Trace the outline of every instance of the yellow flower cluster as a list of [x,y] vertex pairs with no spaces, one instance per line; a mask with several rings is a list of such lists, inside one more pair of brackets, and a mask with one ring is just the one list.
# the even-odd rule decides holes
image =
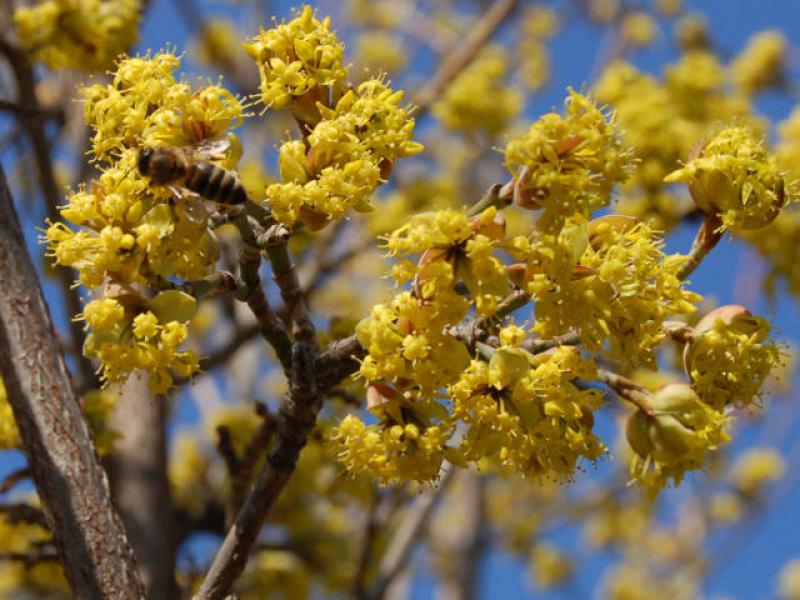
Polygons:
[[118,282],[141,282],[154,275],[198,278],[208,273],[216,260],[216,245],[207,230],[207,218],[192,198],[179,199],[166,187],[153,186],[136,168],[138,153],[142,147],[190,145],[221,138],[227,130],[241,123],[243,106],[226,89],[213,85],[195,91],[188,84],[175,80],[174,73],[181,61],[170,53],[159,53],[153,57],[127,58],[120,62],[111,85],[96,84],[83,89],[85,118],[94,131],[91,150],[103,167],[100,179],[70,195],[61,215],[81,229],[75,232],[62,223],[51,224],[46,233],[50,251],[59,264],[77,269],[81,283],[91,288],[108,280]]
[[[388,303],[375,306],[368,317],[359,323],[356,330],[362,345],[370,352],[360,366],[360,374],[368,381],[414,382],[423,394],[432,394],[456,376],[469,360],[463,345],[444,332],[445,328],[458,322],[468,313],[470,303],[453,289],[456,280],[452,266],[444,260],[436,260],[423,267],[425,280],[416,282],[416,292],[402,290]],[[408,269],[413,277],[414,265],[403,261],[394,271],[396,277],[406,277],[405,272],[401,275],[399,271]]]
[[623,16],[620,26],[620,34],[622,41],[626,46],[634,48],[646,47],[650,45],[655,41],[659,34],[658,24],[653,16],[643,11],[633,11]]
[[631,600],[645,598],[649,600],[694,600],[702,595],[696,577],[688,576],[686,572],[677,574],[671,569],[664,574],[652,562],[641,557],[629,556],[626,561],[610,570],[604,578],[602,598],[606,600]]
[[800,557],[789,561],[782,566],[778,578],[778,596],[783,600],[800,600]]
[[19,432],[15,421],[10,403],[8,401],[6,390],[2,378],[0,378],[0,449],[9,449],[19,447],[21,442]]
[[[406,261],[397,263],[392,270],[393,278],[401,284],[413,278],[418,296],[422,299],[433,299],[447,294],[448,286],[459,280],[463,282],[470,294],[479,314],[490,316],[496,311],[499,302],[509,291],[509,284],[504,265],[494,254],[505,240],[505,219],[493,208],[489,208],[470,220],[462,211],[445,210],[414,215],[407,223],[396,229],[388,238],[386,246],[392,255],[401,257],[411,254],[422,254],[417,267]],[[458,302],[454,306],[459,307],[463,304]],[[448,302],[453,300],[441,298]]]
[[735,57],[730,66],[732,78],[736,86],[747,95],[751,95],[772,86],[781,84],[785,76],[788,42],[781,32],[773,30],[768,30],[756,34],[741,53]]
[[142,7],[140,0],[39,0],[33,6],[16,8],[14,18],[20,42],[31,51],[35,59],[43,62],[52,69],[67,67],[90,71],[99,71],[110,67],[118,55],[122,54],[136,42]]
[[587,96],[571,90],[565,102],[566,116],[549,113],[532,125],[527,134],[510,142],[505,151],[506,166],[515,179],[515,201],[522,206],[530,208],[544,208],[544,213],[539,223],[545,229],[558,230],[567,218],[576,214],[587,216],[593,211],[608,205],[614,184],[625,180],[635,163],[632,150],[621,141],[620,134],[613,117],[606,117]]
[[[162,299],[147,300],[143,287],[153,283],[157,277],[201,278],[214,268],[218,246],[208,227],[211,212],[199,197],[177,195],[166,186],[153,186],[137,167],[138,154],[143,147],[185,146],[223,139],[229,129],[242,123],[242,104],[227,90],[215,84],[196,89],[174,77],[181,61],[171,53],[164,52],[151,56],[121,59],[109,85],[96,84],[83,89],[85,120],[93,128],[92,151],[102,170],[99,179],[71,194],[60,213],[79,229],[75,230],[62,223],[51,223],[46,232],[49,251],[58,264],[75,268],[82,284],[89,288],[104,285],[109,299],[88,304],[84,316],[95,335],[90,336],[84,352],[100,359],[106,381],[119,381],[134,369],[150,370],[150,387],[162,393],[172,381],[169,371],[188,377],[197,367],[197,357],[177,347],[187,338],[186,323],[195,306],[184,301],[175,306],[188,309],[173,321]],[[225,166],[232,167],[238,157],[232,151]],[[159,306],[162,314],[148,313],[148,305]],[[232,146],[236,139],[232,136],[227,140]]]
[[[421,255],[416,264],[405,258],[394,264],[392,274],[397,283],[412,282],[412,290],[399,292],[389,303],[375,305],[370,316],[359,323],[356,329],[360,342],[368,351],[358,372],[370,385],[370,409],[381,419],[377,424],[367,425],[354,416],[349,417],[337,428],[333,437],[339,442],[340,458],[351,472],[370,472],[385,482],[397,479],[431,480],[436,477],[445,451],[444,444],[452,434],[449,412],[436,400],[442,388],[455,383],[471,361],[465,345],[448,333],[448,329],[466,316],[473,302],[482,314],[491,315],[496,311],[498,302],[510,289],[503,265],[493,254],[504,236],[504,226],[493,207],[470,220],[463,212],[451,210],[417,214],[388,237],[387,248],[394,256]],[[473,296],[472,301],[457,292],[456,282],[462,282]],[[414,463],[405,459],[410,453],[416,457]]]
[[520,74],[524,83],[531,91],[535,92],[543,88],[550,78],[550,53],[545,43],[557,33],[560,27],[559,17],[554,10],[549,7],[541,5],[526,8],[520,21],[519,38],[517,53],[519,64]]
[[580,351],[573,347],[564,346],[543,354],[534,355],[513,346],[500,346],[488,362],[475,359],[447,391],[453,402],[453,417],[465,425],[466,429],[458,447],[458,454],[466,461],[477,462],[487,458],[524,475],[568,478],[572,476],[580,459],[595,460],[605,452],[605,445],[593,434],[594,414],[602,402],[602,396],[597,389],[580,390],[572,383],[575,378],[593,379],[595,372],[594,364],[581,358]]
[[261,82],[261,101],[266,107],[280,109],[302,100],[303,106],[313,112],[316,102],[324,100],[326,86],[342,84],[347,76],[347,70],[343,64],[343,45],[330,27],[330,17],[321,21],[316,18],[312,8],[306,5],[293,20],[262,31],[245,46],[245,50],[258,64]]
[[331,220],[343,218],[348,210],[371,211],[370,197],[374,191],[389,174],[396,159],[413,155],[422,151],[422,145],[411,140],[415,121],[401,105],[403,91],[394,92],[383,80],[372,79],[343,94],[333,109],[317,104],[320,118],[307,138],[308,145],[299,140],[285,142],[280,149],[279,163],[282,182],[267,186],[266,195],[276,218],[288,224],[300,219],[314,229],[319,229]]
[[728,305],[710,312],[698,322],[685,349],[684,357],[685,369],[691,380],[693,388],[706,403],[721,411],[727,406],[747,407],[757,400],[765,381],[774,367],[780,362],[781,355],[775,342],[769,338],[770,326],[765,319],[754,316],[742,306]]
[[[51,598],[70,598],[70,588],[59,562],[55,560],[34,561],[30,563],[20,560],[5,560],[0,563],[0,597],[9,598],[22,598],[30,595],[31,590],[39,595]],[[30,554],[35,555],[43,545],[53,543],[51,533],[42,526],[22,521],[14,522],[8,517],[3,516],[0,520],[0,550],[4,555],[15,554],[21,555]]]
[[522,96],[518,91],[504,84],[504,80],[508,70],[506,53],[501,46],[491,46],[483,51],[469,66],[460,73],[446,89],[441,99],[433,107],[434,113],[448,128],[468,133],[473,132],[485,132],[492,137],[504,131],[519,113],[522,107]]
[[736,459],[730,470],[729,479],[738,493],[746,498],[754,498],[767,484],[779,481],[786,469],[786,464],[776,450],[769,448],[757,448],[750,449]]
[[89,302],[84,308],[83,317],[91,331],[84,344],[84,355],[90,358],[97,358],[102,366],[102,375],[105,382],[124,382],[132,371],[139,370],[149,372],[148,384],[151,391],[156,394],[164,394],[173,384],[173,374],[183,378],[189,377],[199,369],[198,358],[194,351],[178,349],[188,338],[188,323],[194,312],[196,302],[193,297],[178,291],[164,291],[149,301],[132,293]]
[[229,67],[241,58],[247,58],[240,43],[240,36],[235,24],[231,21],[223,18],[215,18],[208,21],[193,42],[191,52],[194,59],[201,64],[208,66],[216,65]]
[[562,584],[572,575],[575,567],[569,557],[554,546],[545,542],[536,544],[530,553],[530,567],[536,586],[543,589],[549,589]]
[[724,68],[713,54],[703,49],[684,53],[678,62],[666,68],[663,82],[623,61],[616,61],[607,67],[594,89],[598,99],[609,104],[614,110],[626,143],[631,143],[641,163],[623,188],[618,210],[623,213],[655,220],[657,226],[665,228],[672,226],[691,208],[665,189],[664,178],[672,172],[717,122],[748,122],[749,105],[742,97],[726,89]]
[[730,439],[726,433],[728,419],[720,412],[708,405],[686,384],[669,384],[648,398],[649,409],[640,408],[629,417],[626,432],[627,439],[636,454],[631,465],[631,472],[634,478],[646,487],[649,495],[653,496],[671,480],[677,485],[681,482],[686,471],[702,468],[706,461],[707,453]]
[[444,447],[452,432],[441,426],[423,419],[416,423],[412,411],[406,411],[408,417],[406,422],[368,426],[357,417],[350,415],[344,418],[331,435],[331,439],[339,444],[339,460],[352,475],[366,474],[384,484],[400,480],[433,481],[437,479],[443,458]]
[[725,227],[733,231],[756,229],[766,226],[777,217],[781,209],[790,199],[791,189],[778,165],[776,157],[768,153],[763,144],[746,128],[734,127],[723,130],[704,144],[698,151],[698,156],[690,160],[684,167],[666,176],[665,181],[687,183],[695,203],[705,212],[718,215]]
[[528,252],[525,279],[526,289],[535,297],[536,331],[545,337],[563,334],[574,329],[580,331],[581,339],[590,349],[599,349],[608,341],[610,357],[634,364],[640,362],[655,366],[655,346],[665,337],[661,326],[670,315],[691,314],[702,297],[684,288],[676,274],[686,259],[679,255],[664,256],[662,239],[646,224],[637,222],[630,217],[612,216],[597,218],[588,224],[582,221],[571,221],[558,235],[548,234],[539,236]]
[[777,283],[779,279],[784,279],[787,291],[797,297],[800,293],[800,207],[794,205],[785,208],[771,224],[763,229],[745,232],[744,238],[756,249],[767,264],[769,269],[765,282],[765,289],[774,297],[776,292]]

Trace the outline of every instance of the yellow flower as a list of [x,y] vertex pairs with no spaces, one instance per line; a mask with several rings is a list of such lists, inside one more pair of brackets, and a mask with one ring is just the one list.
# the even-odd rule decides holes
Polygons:
[[347,415],[331,433],[331,439],[338,449],[338,458],[352,475],[366,474],[376,479],[383,485],[393,482],[410,480],[428,482],[436,480],[444,457],[444,445],[453,432],[439,425],[408,422],[404,424],[390,423],[369,426],[353,415]]
[[607,118],[589,97],[571,90],[565,103],[566,116],[549,113],[532,125],[527,134],[510,142],[505,151],[506,164],[516,183],[515,202],[529,208],[544,208],[540,226],[559,229],[566,218],[575,215],[588,216],[591,212],[608,205],[613,185],[626,179],[635,162],[631,151],[621,140],[613,117]]
[[723,130],[704,144],[696,157],[689,161],[686,166],[668,175],[664,181],[687,183],[693,198],[699,207],[706,212],[719,215],[725,228],[735,231],[761,228],[773,221],[790,198],[789,186],[778,166],[776,158],[768,153],[761,142],[756,139],[747,128],[734,127]]
[[261,79],[261,101],[266,107],[278,109],[289,107],[293,102],[307,94],[313,96],[309,106],[313,107],[313,100],[322,100],[322,87],[341,84],[347,76],[347,70],[343,63],[343,46],[330,28],[330,19],[326,17],[321,21],[316,18],[313,9],[306,4],[293,20],[262,31],[244,46],[248,54],[256,61]]
[[490,135],[496,135],[506,129],[522,108],[522,96],[515,90],[505,85],[504,80],[508,71],[506,54],[500,46],[491,46],[483,51],[473,62],[456,77],[446,89],[442,97],[433,107],[434,113],[448,128],[465,132],[484,131]]
[[364,212],[371,210],[370,196],[389,174],[395,159],[414,155],[422,150],[422,145],[411,140],[415,121],[400,104],[404,93],[394,91],[381,80],[368,80],[342,96],[332,110],[318,104],[320,118],[308,137],[309,149],[300,141],[290,141],[283,144],[280,150],[279,166],[283,182],[268,185],[266,192],[270,207],[278,219],[286,223],[301,219],[313,229],[320,229],[332,220],[343,218],[349,209]]
[[541,588],[548,589],[559,585],[563,583],[571,576],[573,569],[572,563],[568,557],[550,544],[542,542],[535,545],[530,553],[530,568],[533,574],[536,585]]
[[741,499],[737,494],[726,492],[720,492],[712,495],[709,501],[709,511],[712,518],[717,521],[724,523],[733,523],[741,519],[745,511],[745,507]]
[[33,6],[17,8],[13,15],[21,44],[30,49],[35,59],[44,62],[50,69],[73,68],[89,71],[99,71],[110,67],[115,59],[136,42],[142,7],[140,0],[38,0]]
[[112,329],[123,319],[125,314],[124,307],[116,300],[112,298],[106,298],[98,300],[94,300],[90,302],[84,307],[83,316],[86,322],[87,326],[93,329]]
[[742,306],[730,305],[721,307],[709,313],[697,324],[685,349],[684,358],[685,369],[692,382],[692,386],[704,401],[719,410],[727,406],[747,407],[756,401],[769,374],[779,363],[781,355],[775,342],[769,339],[770,325],[765,319],[754,316]]
[[407,62],[406,50],[400,38],[383,31],[368,31],[359,35],[356,45],[354,62],[364,74],[366,78],[378,73],[391,73],[399,71],[405,67]]
[[[9,598],[25,597],[30,592],[53,598],[66,598],[70,596],[70,588],[58,561],[46,560],[27,564],[23,561],[4,561],[0,566],[0,595]],[[9,516],[3,516],[0,520],[0,552],[30,555],[40,552],[42,547],[53,544],[52,535],[48,530],[39,525],[23,521],[13,522]],[[34,504],[35,498],[22,498],[24,504]]]
[[637,223],[629,217],[607,216],[588,223],[569,222],[558,236],[546,235],[539,237],[528,257],[528,281],[526,287],[535,300],[536,320],[534,330],[547,338],[577,329],[588,349],[599,350],[608,341],[610,357],[630,363],[655,364],[655,347],[664,337],[661,324],[671,315],[691,314],[701,297],[685,289],[676,274],[685,260],[678,255],[666,256],[663,252],[663,241],[646,223]]
[[785,76],[786,60],[788,49],[788,43],[785,37],[781,32],[774,30],[767,30],[753,36],[746,47],[732,62],[730,67],[733,81],[741,91],[749,95],[763,90],[768,87],[780,84]]
[[683,11],[683,0],[657,0],[656,5],[657,10],[663,15],[667,17],[672,17]]
[[769,448],[753,448],[738,457],[731,468],[729,478],[739,493],[745,497],[753,497],[768,483],[774,483],[782,477],[786,468],[785,462],[776,450]]
[[645,486],[649,495],[654,495],[672,479],[676,485],[681,482],[686,471],[700,469],[705,463],[708,452],[716,450],[719,445],[729,440],[726,430],[728,421],[722,414],[707,406],[689,386],[684,384],[669,384],[651,396],[648,401],[650,408],[647,412],[640,408],[629,417],[626,432],[628,442],[637,455],[631,465],[631,472],[635,480]]
[[542,40],[546,40],[551,38],[558,33],[561,23],[558,15],[551,7],[541,5],[527,7],[523,13],[520,25],[520,33],[523,38],[536,38]]
[[622,18],[621,27],[621,37],[623,41],[627,46],[636,47],[642,47],[649,46],[657,37],[659,32],[657,23],[653,17],[645,12],[639,11],[635,11],[627,14]]
[[564,346],[550,352],[534,356],[520,349],[502,347],[496,351],[489,363],[474,359],[457,382],[447,389],[453,403],[453,417],[467,426],[460,443],[459,452],[464,460],[478,462],[488,458],[525,475],[551,477],[571,478],[581,458],[594,461],[605,452],[605,447],[592,431],[594,423],[593,414],[603,400],[597,390],[580,390],[572,383],[575,377],[592,378],[595,365],[582,359],[577,349]]

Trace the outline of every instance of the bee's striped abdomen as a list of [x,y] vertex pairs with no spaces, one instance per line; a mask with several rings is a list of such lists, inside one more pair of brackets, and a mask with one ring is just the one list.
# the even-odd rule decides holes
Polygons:
[[230,205],[243,203],[246,199],[246,192],[238,178],[234,173],[207,161],[199,161],[191,163],[185,181],[185,186],[190,190],[207,199],[220,204]]

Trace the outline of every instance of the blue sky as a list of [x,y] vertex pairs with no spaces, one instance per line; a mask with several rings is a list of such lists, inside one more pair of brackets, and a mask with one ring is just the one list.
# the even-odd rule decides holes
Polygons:
[[[795,485],[761,523],[758,533],[737,557],[715,574],[707,590],[709,596],[721,595],[743,599],[769,598],[778,569],[788,559],[800,555],[800,489]],[[685,4],[706,14],[715,40],[726,54],[740,49],[752,33],[765,28],[780,29],[794,46],[796,63],[800,63],[800,0],[700,0]],[[566,86],[581,87],[590,76],[594,57],[601,42],[599,30],[582,23],[567,28],[551,46],[555,70],[551,84],[526,107],[532,117],[561,104]],[[705,294],[712,294],[727,303],[736,301],[746,287],[729,276],[737,265],[753,259],[749,251],[734,243],[723,242],[692,278],[694,288]],[[150,0],[139,49],[158,49],[170,44],[186,50],[188,29],[174,0]],[[532,595],[521,565],[498,552],[493,552],[485,566],[482,581],[483,598],[526,598]],[[762,299],[755,310],[770,317],[784,338],[800,344],[797,303],[783,295],[773,308]],[[650,49],[634,57],[634,62],[642,68],[656,72],[676,54],[668,30],[663,30],[661,40]],[[790,100],[776,94],[767,94],[757,102],[760,111],[776,121],[786,117],[793,106]],[[258,24],[247,21],[243,13],[220,2],[196,0],[207,14],[225,13],[241,24],[245,35],[257,32]],[[607,560],[601,557],[589,564],[579,583],[582,590],[590,590]],[[693,233],[684,229],[671,237],[667,246],[673,251],[687,251]],[[430,581],[424,578],[414,585],[414,597],[421,599],[433,596]],[[179,422],[192,420],[192,410],[184,403],[178,408]],[[288,15],[291,2],[272,2],[279,17]],[[340,12],[339,2],[331,0],[318,3],[323,11]],[[578,592],[571,590],[564,593],[536,596],[544,598],[578,598]],[[50,304],[60,321],[64,319],[49,285]],[[786,442],[790,448],[800,439],[796,426]],[[7,455],[0,464],[9,468],[20,461]],[[795,74],[800,76],[800,68],[795,64]],[[31,238],[31,248],[39,250]]]

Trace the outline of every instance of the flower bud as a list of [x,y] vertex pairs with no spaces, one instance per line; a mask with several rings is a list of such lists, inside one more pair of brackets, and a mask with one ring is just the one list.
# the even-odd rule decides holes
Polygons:
[[788,200],[787,185],[774,156],[769,155],[761,142],[746,128],[735,127],[724,130],[700,146],[695,157],[691,157],[685,167],[670,174],[664,180],[669,183],[680,182],[686,183],[697,206],[709,214],[719,215],[725,228],[737,231],[761,228],[772,222]]
[[660,464],[683,469],[700,467],[703,462],[706,449],[711,448],[716,441],[721,441],[725,438],[721,433],[722,417],[716,422],[708,413],[709,409],[703,405],[698,395],[686,384],[668,384],[653,394],[649,401],[651,409],[649,413],[639,409],[628,419],[626,436],[632,449],[643,459],[651,459]]
[[781,356],[775,343],[769,339],[770,325],[765,319],[752,315],[745,307],[738,305],[726,305],[711,311],[698,322],[684,349],[684,367],[693,387],[706,403],[721,411],[727,405],[747,406],[757,397],[765,380]]

